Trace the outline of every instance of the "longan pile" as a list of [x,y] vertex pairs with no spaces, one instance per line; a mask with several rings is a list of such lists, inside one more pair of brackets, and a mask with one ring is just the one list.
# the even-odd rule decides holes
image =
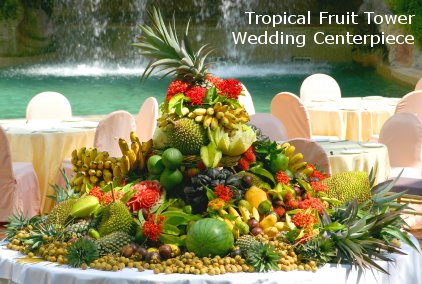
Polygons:
[[[65,242],[58,241],[54,241],[54,242],[41,246],[38,252],[38,255],[42,257],[44,259],[51,262],[57,262],[61,264],[67,264],[67,249],[70,245],[69,243]],[[27,255],[31,257],[29,254]]]
[[[140,265],[140,262],[136,262],[132,259],[117,255],[106,255],[92,262],[89,266],[90,268],[107,271],[118,271],[124,269],[125,267],[132,268],[136,267]],[[86,270],[87,266],[86,264],[82,264],[81,268]]]

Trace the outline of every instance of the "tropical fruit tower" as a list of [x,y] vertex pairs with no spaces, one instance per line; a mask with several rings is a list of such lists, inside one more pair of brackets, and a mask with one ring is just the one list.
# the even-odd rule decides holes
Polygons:
[[255,272],[303,270],[316,271],[318,266],[330,262],[348,263],[364,268],[373,268],[385,272],[374,259],[391,260],[386,253],[400,252],[400,244],[405,243],[414,247],[407,234],[401,230],[405,224],[399,213],[405,208],[394,202],[400,194],[388,194],[392,184],[382,187],[373,185],[374,176],[361,172],[349,172],[329,176],[316,166],[306,162],[306,158],[288,143],[280,144],[263,135],[260,130],[247,124],[250,117],[238,100],[245,90],[237,79],[223,79],[208,73],[207,55],[213,50],[204,45],[195,52],[189,43],[188,28],[182,40],[177,37],[174,24],[165,25],[159,11],[154,9],[151,15],[151,26],[143,25],[139,42],[134,44],[150,62],[143,75],[144,80],[154,73],[173,77],[157,123],[158,127],[153,140],[142,142],[131,132],[130,141],[119,140],[122,157],[113,157],[94,148],[75,149],[71,157],[75,174],[64,189],[54,185],[56,205],[48,215],[28,218],[18,213],[10,217],[10,223],[7,228],[7,248],[20,251],[28,262],[48,261],[80,268],[119,271],[124,268],[151,269],[156,273],[219,274],[239,272]]

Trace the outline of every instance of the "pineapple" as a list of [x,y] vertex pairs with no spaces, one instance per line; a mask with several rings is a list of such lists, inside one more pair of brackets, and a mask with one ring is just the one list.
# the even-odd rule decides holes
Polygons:
[[92,226],[93,222],[92,220],[82,220],[82,221],[75,223],[66,227],[65,232],[65,236],[67,239],[74,238],[79,238],[84,236],[87,235],[88,231]]
[[81,267],[82,263],[88,265],[95,260],[99,258],[98,248],[95,242],[91,240],[85,239],[80,239],[71,245],[68,249],[67,257],[69,266],[74,267]]
[[280,256],[275,250],[272,246],[259,242],[255,243],[247,249],[245,254],[246,256],[246,262],[253,267],[254,267],[255,271],[260,272],[265,272],[273,270],[274,271],[278,270],[278,261],[280,258]]
[[146,25],[141,25],[140,28],[143,33],[138,42],[132,45],[141,50],[140,54],[149,57],[150,61],[142,76],[145,79],[154,73],[161,72],[165,73],[162,77],[169,75],[175,76],[176,80],[180,80],[195,85],[204,85],[208,66],[205,62],[206,58],[212,50],[206,45],[202,46],[196,53],[191,49],[191,45],[187,37],[189,25],[188,23],[185,34],[182,41],[179,41],[174,23],[167,28],[164,23],[160,11],[154,8],[150,18],[153,27]]
[[96,241],[97,247],[98,247],[100,256],[101,256],[118,252],[123,246],[130,244],[132,240],[131,236],[124,232],[117,231],[103,237]]
[[236,244],[242,252],[243,253],[247,252],[251,246],[256,244],[258,242],[254,236],[248,235],[245,235],[241,236],[237,239]]
[[76,198],[80,196],[73,190],[69,180],[65,173],[64,169],[61,169],[60,171],[62,175],[65,182],[65,188],[61,188],[58,184],[53,185],[49,184],[54,190],[56,194],[57,195],[48,195],[49,198],[55,201],[56,205],[70,198]]

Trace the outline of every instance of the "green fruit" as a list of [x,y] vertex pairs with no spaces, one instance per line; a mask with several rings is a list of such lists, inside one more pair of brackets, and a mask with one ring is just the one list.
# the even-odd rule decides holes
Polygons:
[[265,200],[261,202],[258,207],[258,210],[260,214],[264,214],[264,215],[271,211],[273,208],[272,209],[272,205],[271,201],[267,200]]
[[173,170],[179,167],[181,164],[183,160],[183,157],[182,152],[175,148],[169,148],[164,151],[162,155],[162,162],[166,168],[172,169]]
[[249,212],[252,212],[252,206],[247,200],[241,199],[243,200],[240,200],[238,205],[241,206],[245,207]]
[[105,236],[113,232],[119,231],[129,233],[132,228],[133,223],[132,216],[129,210],[123,202],[117,201],[118,202],[113,202],[108,205],[104,210],[102,218],[98,230],[101,236]]
[[212,218],[204,218],[196,221],[188,231],[186,239],[186,246],[189,251],[194,252],[196,256],[200,257],[217,256],[215,255],[225,256],[233,246],[234,242],[233,234],[227,225],[222,221]]
[[147,166],[149,174],[155,175],[159,175],[164,169],[164,165],[162,159],[162,157],[158,155],[154,155],[150,157],[147,162]]
[[68,219],[71,218],[70,213],[71,210],[73,206],[77,201],[77,199],[68,199],[56,205],[48,215],[47,224],[65,225]]
[[102,237],[98,240],[96,242],[100,256],[103,256],[109,254],[113,254],[119,252],[122,247],[131,243],[132,241],[132,237],[126,233],[124,232],[117,231],[110,234],[104,237]]
[[97,197],[88,195],[89,196],[84,196],[78,199],[76,203],[72,206],[72,208],[70,212],[70,215],[75,218],[80,218],[88,216],[94,212],[100,205],[99,204],[99,200]]
[[289,161],[289,158],[284,155],[285,154],[280,153],[276,155],[272,155],[270,159],[270,168],[271,170],[274,174],[277,173],[281,170],[283,170],[283,171],[287,169]]
[[152,180],[159,181],[160,179],[160,175],[149,175],[147,178],[147,180],[154,181]]
[[208,145],[209,141],[208,135],[206,130],[203,126],[196,122],[192,119],[188,118],[181,118],[173,123],[169,128],[167,132],[168,137],[168,141],[171,146],[176,148],[180,150],[184,155],[194,155],[199,154],[201,146]]
[[291,179],[295,178],[294,177],[293,173],[288,169],[286,169],[284,170],[287,176]]
[[90,230],[89,228],[88,235],[91,237],[95,239],[99,239],[100,237],[100,235],[98,231],[94,229],[91,228]]
[[160,177],[160,182],[162,186],[163,186],[165,190],[170,190],[181,184],[182,180],[183,180],[183,176],[180,170],[177,169],[173,170],[166,168],[163,172]]

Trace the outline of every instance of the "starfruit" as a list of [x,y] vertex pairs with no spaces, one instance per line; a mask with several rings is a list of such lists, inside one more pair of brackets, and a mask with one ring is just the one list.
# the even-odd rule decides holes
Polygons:
[[92,196],[84,196],[80,198],[79,198],[76,203],[72,206],[70,213],[71,216],[75,218],[80,218],[85,217],[90,215],[100,206],[98,197]]
[[238,129],[231,138],[222,128],[218,128],[212,131],[210,129],[210,139],[214,142],[217,147],[224,155],[231,156],[237,156],[243,154],[252,144],[256,139],[256,135],[254,131],[248,126],[243,124],[238,124]]

